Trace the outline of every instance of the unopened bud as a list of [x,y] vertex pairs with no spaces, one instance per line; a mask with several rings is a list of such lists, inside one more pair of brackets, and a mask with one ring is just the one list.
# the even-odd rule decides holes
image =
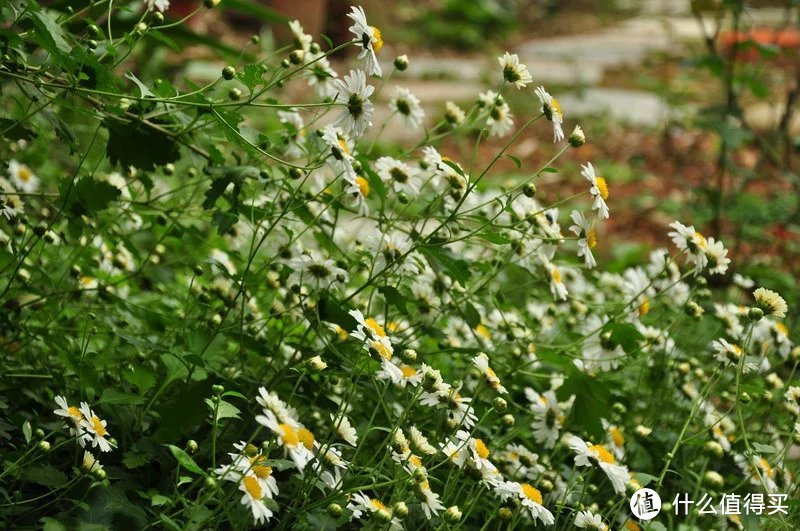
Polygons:
[[407,55],[400,55],[394,59],[394,67],[399,71],[404,71],[408,68],[409,64],[409,60]]

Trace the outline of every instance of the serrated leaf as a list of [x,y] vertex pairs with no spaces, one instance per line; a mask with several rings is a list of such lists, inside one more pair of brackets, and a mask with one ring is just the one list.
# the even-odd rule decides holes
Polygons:
[[25,126],[24,123],[6,118],[0,118],[0,133],[5,138],[9,140],[29,140],[36,138],[37,134],[34,130]]
[[197,464],[192,457],[188,455],[185,451],[173,445],[166,445],[181,466],[187,470],[198,474],[205,475],[205,472]]
[[439,271],[444,273],[465,286],[470,276],[470,272],[466,261],[453,255],[453,253],[443,248],[425,245],[418,246],[419,251],[427,257],[431,263],[431,266]]
[[157,167],[177,161],[179,157],[179,150],[172,138],[167,134],[138,122],[130,123],[121,122],[111,119],[107,119],[103,122],[109,133],[109,137],[106,152],[111,164],[118,164],[124,168],[131,166],[144,170],[153,170]]

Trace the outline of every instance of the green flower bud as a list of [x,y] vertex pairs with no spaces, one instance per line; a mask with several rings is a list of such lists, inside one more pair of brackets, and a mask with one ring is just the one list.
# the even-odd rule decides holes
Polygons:
[[296,49],[291,52],[289,56],[289,60],[292,64],[297,65],[303,64],[302,63],[305,55],[304,51],[300,49]]
[[760,321],[764,317],[764,312],[761,308],[757,307],[751,307],[748,312],[748,317],[751,321],[756,322]]
[[537,189],[536,185],[531,182],[529,182],[524,184],[522,189],[523,193],[526,197],[532,198],[536,195]]
[[498,515],[501,520],[507,521],[511,519],[513,514],[512,510],[506,507],[501,507],[498,511]]
[[444,519],[449,523],[454,524],[459,522],[462,517],[462,513],[456,505],[450,507],[445,511],[444,515]]
[[394,515],[401,519],[406,517],[409,512],[408,506],[404,502],[400,501],[393,504],[393,509]]
[[494,409],[498,411],[498,412],[502,412],[506,410],[507,408],[507,404],[506,400],[500,397],[495,397],[492,403]]
[[704,452],[710,457],[718,459],[722,458],[724,454],[724,449],[717,441],[711,440],[705,443],[703,447]]
[[222,71],[222,77],[226,80],[231,80],[235,77],[236,71],[233,66],[226,66]]
[[190,454],[194,454],[198,449],[198,443],[194,440],[188,440],[186,444],[185,450]]
[[405,71],[409,65],[409,61],[408,56],[404,54],[404,55],[399,56],[394,59],[394,67],[399,71]]
[[327,510],[328,514],[334,518],[338,518],[343,514],[343,510],[340,504],[334,503],[328,504]]
[[228,95],[229,99],[233,101],[239,101],[242,97],[242,91],[238,88],[233,88],[229,91]]

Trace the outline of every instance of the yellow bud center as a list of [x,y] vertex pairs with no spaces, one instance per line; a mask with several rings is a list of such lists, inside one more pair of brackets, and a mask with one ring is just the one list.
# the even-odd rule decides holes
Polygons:
[[91,420],[92,426],[94,431],[98,436],[103,437],[107,434],[107,431],[103,425],[101,420],[98,416],[93,416]]
[[363,197],[367,197],[369,193],[370,189],[369,183],[364,177],[358,176],[355,180],[360,192]]
[[586,238],[587,239],[587,243],[590,249],[594,249],[597,245],[597,235],[596,230],[593,228],[589,230],[589,231]]
[[315,440],[314,436],[310,430],[302,428],[297,431],[297,435],[298,439],[306,448],[310,450],[313,448]]
[[377,511],[382,510],[386,510],[387,508],[382,502],[376,499],[371,499],[371,504],[372,502],[373,508]]
[[405,378],[409,378],[414,377],[417,373],[416,369],[410,366],[404,366],[400,369],[402,373]]
[[554,281],[558,283],[562,283],[562,278],[559,270],[557,267],[553,267],[551,274]]
[[475,328],[475,331],[478,335],[487,340],[491,339],[491,333],[486,326],[482,324],[478,324]]
[[67,410],[71,417],[77,421],[79,421],[84,417],[78,408],[74,406],[70,406]]

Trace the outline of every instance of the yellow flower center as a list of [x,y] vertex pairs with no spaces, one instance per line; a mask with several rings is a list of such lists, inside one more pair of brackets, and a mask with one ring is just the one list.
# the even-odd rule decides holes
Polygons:
[[348,155],[350,155],[350,151],[344,139],[342,138],[338,138],[338,141],[339,145],[342,149],[342,151]]
[[593,228],[589,230],[589,231],[586,238],[587,239],[587,243],[590,249],[594,249],[597,245],[597,234],[596,230]]
[[369,345],[383,358],[387,360],[391,359],[393,353],[389,346],[379,341],[370,341]]
[[71,407],[68,407],[67,411],[74,420],[79,421],[84,417],[78,408],[74,406],[69,406]]
[[527,498],[539,504],[542,504],[543,499],[540,491],[531,485],[527,483],[520,484],[522,492],[525,496]]
[[249,495],[254,499],[259,500],[263,498],[263,493],[261,487],[256,477],[248,475],[244,477],[243,482],[246,490]]
[[696,231],[694,235],[697,241],[697,243],[701,248],[705,248],[707,246],[707,242],[705,237],[699,232]]
[[610,433],[612,440],[617,447],[622,447],[625,441],[624,437],[621,431],[618,428],[614,427],[610,429]]
[[774,473],[773,469],[766,459],[762,457],[760,460],[760,465],[762,469],[767,477],[773,477]]
[[478,324],[475,328],[475,331],[478,335],[487,340],[491,339],[491,333],[486,326],[482,324]]
[[373,39],[373,50],[377,53],[382,47],[384,43],[383,42],[382,35],[379,29],[374,26],[369,26],[374,30]]
[[393,321],[387,324],[387,329],[392,332],[394,333],[398,331],[400,326],[399,322]]
[[259,450],[256,446],[249,442],[244,449],[244,455],[251,456],[250,461],[252,463],[258,460],[263,460],[263,456],[259,455]]
[[363,197],[367,197],[369,193],[370,189],[369,182],[364,178],[359,176],[355,179],[360,192]]
[[373,506],[374,510],[378,511],[381,510],[386,510],[387,508],[382,502],[376,499],[372,499],[370,500]]
[[382,337],[388,337],[383,327],[376,322],[373,318],[367,318],[365,321],[367,328],[375,335]]
[[405,378],[409,378],[414,377],[417,373],[416,369],[410,366],[404,366],[400,368],[403,375]]
[[563,114],[559,103],[557,99],[553,97],[551,97],[551,103],[553,110],[553,114],[557,114],[560,118]]
[[559,270],[557,267],[553,267],[551,274],[553,280],[558,283],[562,283],[562,278]]
[[94,431],[98,436],[103,437],[107,434],[107,431],[103,425],[100,418],[94,415],[91,420],[92,426]]
[[606,180],[602,177],[596,177],[595,184],[603,200],[607,200],[609,195],[609,191],[608,186]]
[[628,519],[624,525],[625,529],[629,531],[639,531],[642,529],[633,520],[629,519]]
[[778,331],[780,333],[784,336],[788,337],[788,329],[786,325],[784,323],[780,322],[775,322],[775,327]]
[[639,315],[646,315],[650,310],[650,303],[649,298],[643,296],[642,301],[642,302],[638,308]]
[[347,340],[349,336],[348,332],[338,325],[336,325],[336,332],[340,340],[343,341]]
[[590,452],[595,452],[599,460],[606,463],[613,464],[616,462],[613,456],[606,448],[601,445],[594,445],[589,447]]
[[251,469],[256,476],[261,479],[266,479],[270,477],[272,472],[272,468],[268,466],[253,466]]
[[490,456],[490,451],[484,442],[480,439],[475,439],[475,448],[476,452],[481,459],[486,459]]
[[28,182],[31,178],[33,174],[27,166],[23,165],[19,169],[17,175],[18,179],[24,182]]
[[415,467],[419,467],[422,466],[422,462],[420,458],[415,455],[413,455],[409,457],[409,462],[415,466]]
[[314,436],[310,430],[302,428],[297,431],[297,435],[298,439],[306,448],[310,450],[313,448],[315,440]]
[[278,424],[282,434],[283,444],[289,447],[295,447],[300,441],[298,434],[290,425],[283,423]]

